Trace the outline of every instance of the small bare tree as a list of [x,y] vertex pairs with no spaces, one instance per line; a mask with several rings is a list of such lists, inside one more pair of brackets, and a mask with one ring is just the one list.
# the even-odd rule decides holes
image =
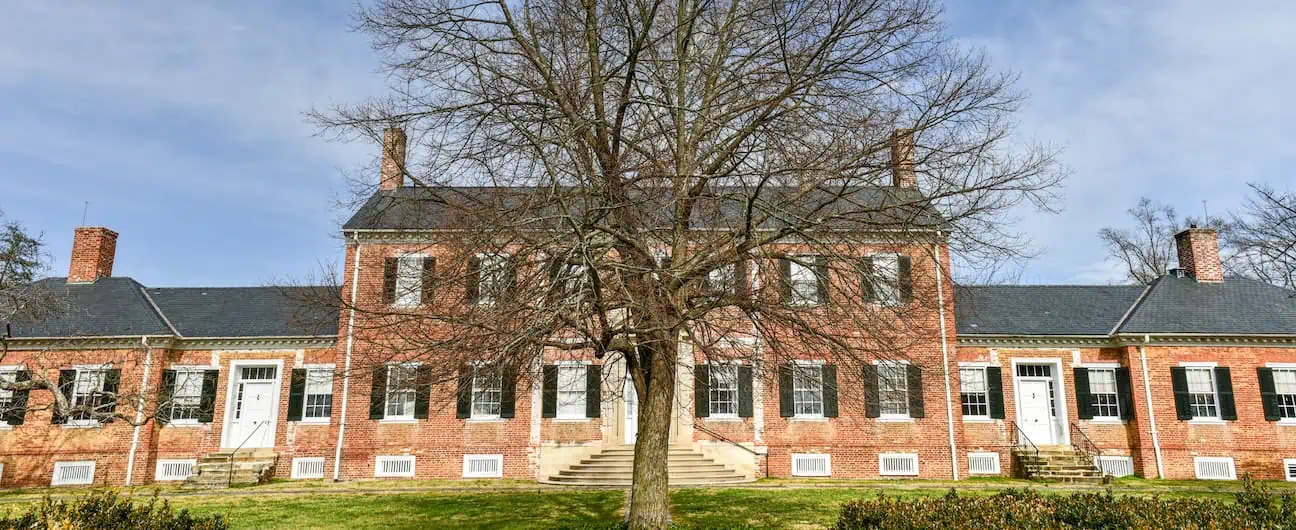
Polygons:
[[1108,249],[1108,257],[1122,264],[1128,281],[1145,285],[1150,284],[1166,272],[1177,259],[1177,252],[1174,241],[1175,234],[1192,225],[1214,228],[1227,234],[1228,224],[1220,218],[1210,218],[1203,222],[1190,218],[1180,220],[1173,206],[1157,203],[1145,197],[1127,212],[1133,222],[1133,228],[1104,228],[1099,231],[1099,236]]
[[[744,360],[770,377],[809,377],[774,369],[794,359],[814,357],[836,363],[841,378],[863,378],[877,359],[904,359],[915,343],[939,337],[940,282],[952,249],[968,262],[1018,256],[1026,243],[1006,228],[1007,211],[1024,202],[1048,208],[1061,175],[1047,150],[1009,145],[1011,117],[1019,102],[1009,76],[996,73],[979,54],[946,41],[937,7],[927,0],[812,0],[797,2],[654,0],[536,0],[519,3],[446,0],[380,0],[359,14],[359,26],[387,56],[392,96],[313,114],[327,132],[382,141],[384,129],[398,125],[410,133],[415,159],[397,169],[413,187],[382,195],[371,214],[398,218],[435,260],[419,291],[422,305],[353,300],[341,289],[328,301],[354,317],[358,372],[391,361],[423,361],[410,384],[455,388],[464,386],[463,372],[481,361],[505,378],[539,379],[538,366],[559,356],[603,358],[609,382],[629,378],[640,404],[629,519],[631,528],[664,528],[670,519],[666,467],[671,419],[681,367],[704,361]],[[892,252],[898,259],[879,262],[861,258],[873,252]],[[395,279],[387,302],[405,299]]]
[[1226,241],[1235,250],[1234,268],[1241,274],[1290,289],[1296,288],[1296,194],[1289,192],[1279,192],[1267,185],[1252,183],[1252,192],[1241,212],[1233,216],[1234,229]]

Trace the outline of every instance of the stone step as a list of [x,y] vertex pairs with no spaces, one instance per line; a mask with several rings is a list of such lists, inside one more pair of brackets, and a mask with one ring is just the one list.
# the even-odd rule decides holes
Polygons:
[[[562,476],[596,478],[617,478],[619,477],[628,479],[632,476],[632,472],[620,471],[561,470],[556,476]],[[740,476],[733,472],[724,470],[719,471],[711,470],[683,471],[669,470],[668,477],[692,478]]]
[[[549,481],[559,484],[573,486],[622,487],[628,487],[632,485],[632,481],[628,478],[615,480],[594,480],[575,478],[552,477]],[[710,485],[737,484],[752,482],[748,479],[738,476],[732,478],[699,480],[695,479],[668,479],[671,486]]]
[[[610,463],[600,462],[598,463],[589,463],[575,464],[569,467],[573,470],[584,470],[599,471],[603,470],[614,471],[624,471],[628,472],[633,469],[633,465],[629,463]],[[668,470],[709,470],[724,471],[728,469],[721,464],[710,462],[700,462],[698,463],[686,463],[680,464],[672,463],[668,463]]]

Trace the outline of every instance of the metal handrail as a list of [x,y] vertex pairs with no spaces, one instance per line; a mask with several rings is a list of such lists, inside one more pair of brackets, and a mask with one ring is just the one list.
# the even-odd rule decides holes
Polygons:
[[1085,433],[1078,424],[1071,422],[1072,431],[1080,434],[1080,441],[1072,439],[1072,445],[1075,450],[1088,456],[1101,456],[1102,450]]
[[[1014,429],[1015,446],[1024,448],[1028,446],[1037,458],[1040,454],[1040,448],[1032,441],[1029,438],[1015,421],[1011,422]],[[1025,444],[1022,443],[1024,440]]]
[[[732,445],[759,457],[760,453],[737,442],[729,438],[722,434],[712,430],[702,425],[695,421],[693,427],[722,441]],[[765,459],[766,477],[769,477],[768,468],[769,464],[768,457]]]
[[227,488],[232,484],[232,477],[234,470],[234,459],[236,454],[265,423],[268,423],[268,420],[264,420],[258,423],[249,434],[230,454],[228,460],[229,464],[229,468],[227,476]]

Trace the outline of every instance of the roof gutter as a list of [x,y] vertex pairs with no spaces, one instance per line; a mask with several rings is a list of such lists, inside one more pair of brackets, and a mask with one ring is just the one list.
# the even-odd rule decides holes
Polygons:
[[351,234],[356,246],[356,250],[351,281],[351,298],[346,332],[343,381],[341,411],[334,459],[333,480],[338,481],[340,477],[340,471],[344,439],[346,428],[353,347],[354,342],[355,306],[358,294],[358,282],[361,266],[362,248],[357,235]]

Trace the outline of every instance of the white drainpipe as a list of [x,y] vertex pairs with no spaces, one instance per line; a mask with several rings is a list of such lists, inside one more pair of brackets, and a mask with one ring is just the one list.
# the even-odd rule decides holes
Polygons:
[[[1153,407],[1151,388],[1146,355],[1144,345],[1138,347],[1140,357],[1142,373],[1144,382],[1146,400],[1150,424],[1150,429],[1154,450],[1158,474],[1158,478],[1165,478],[1161,449],[1159,443],[1159,439]],[[1144,340],[1145,344],[1150,342],[1150,337],[1145,335]]]
[[131,445],[129,450],[125,481],[125,485],[132,486],[134,464],[138,447],[143,420],[143,412],[145,405],[145,399],[148,389],[148,380],[152,364],[151,358],[152,348],[148,342],[148,337],[144,336],[141,340],[142,344],[146,351],[146,356],[137,407],[134,423]]
[[959,470],[953,420],[951,382],[949,368],[949,354],[943,295],[943,275],[940,257],[940,249],[938,244],[933,244],[934,249],[938,292],[938,314],[940,321],[941,344],[943,361],[942,368],[944,381],[945,401],[947,412],[947,421],[951,463],[952,477],[955,482],[959,480]]
[[356,244],[356,252],[353,267],[351,298],[346,335],[342,399],[337,442],[336,444],[333,477],[334,482],[339,480],[341,462],[346,424],[352,359],[353,339],[353,333],[355,317],[355,306],[357,298],[362,247],[357,236],[353,233],[353,239]]

